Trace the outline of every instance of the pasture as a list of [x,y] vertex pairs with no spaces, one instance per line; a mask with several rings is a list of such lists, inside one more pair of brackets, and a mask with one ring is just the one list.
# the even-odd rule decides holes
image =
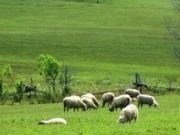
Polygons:
[[[179,43],[168,33],[165,26],[166,20],[171,26],[178,19],[179,15],[174,12],[172,5],[168,0],[141,0],[110,0],[86,0],[82,1],[76,0],[0,0],[0,67],[5,64],[10,64],[13,70],[12,77],[16,80],[20,79],[29,84],[31,76],[39,89],[44,89],[44,85],[43,78],[39,75],[37,67],[37,58],[39,54],[48,54],[53,56],[59,60],[63,65],[67,65],[73,75],[74,80],[71,85],[74,91],[78,93],[92,92],[108,90],[114,90],[131,86],[134,79],[134,73],[138,72],[142,77],[142,81],[151,85],[163,86],[168,87],[172,78],[172,86],[179,88],[179,78],[180,74],[179,69],[180,66],[173,54],[173,48],[178,46]],[[178,105],[180,104],[179,93],[167,93],[164,95],[154,95],[159,104],[159,108],[150,108],[147,106],[139,110],[139,117],[136,123],[126,124],[119,124],[116,122],[119,116],[120,111],[114,112],[109,112],[108,107],[102,108],[101,106],[97,111],[93,110],[74,112],[71,110],[64,114],[62,103],[46,104],[38,104],[28,105],[24,103],[20,104],[6,105],[0,106],[1,121],[0,132],[1,135],[24,135],[41,134],[86,135],[109,135],[126,134],[149,135],[156,134],[171,135],[180,133],[180,109]],[[60,117],[67,119],[67,125],[38,125],[38,122],[45,119],[55,118]],[[1,76],[5,82],[5,91],[12,91],[15,89],[10,89],[8,83],[8,79]]]
[[[0,119],[1,123],[0,130],[1,135],[7,135],[5,134],[14,135],[29,135],[36,134],[34,135],[49,134],[78,135],[110,135],[125,134],[129,135],[133,134],[138,135],[144,135],[161,134],[166,135],[179,134],[180,132],[179,123],[180,125],[180,110],[179,106],[180,102],[178,93],[171,93],[159,96],[155,95],[155,97],[159,105],[157,108],[145,106],[143,108],[139,108],[139,117],[136,123],[133,121],[129,124],[120,124],[116,122],[119,116],[120,110],[113,112],[109,112],[107,105],[103,109],[101,106],[96,110],[89,110],[85,112],[80,110],[77,112],[73,112],[73,110],[69,110],[69,112],[64,113],[62,103],[50,104],[26,105],[20,104],[9,106],[0,106],[0,112],[1,116]],[[61,117],[67,120],[67,125],[58,125],[60,124],[52,125],[38,125],[38,122],[44,119],[56,118],[54,117]],[[136,101],[132,103],[137,104]],[[101,99],[98,100],[101,102]]]

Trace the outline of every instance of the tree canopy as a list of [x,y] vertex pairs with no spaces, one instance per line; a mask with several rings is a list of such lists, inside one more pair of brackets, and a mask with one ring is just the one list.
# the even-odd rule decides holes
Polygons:
[[57,92],[56,91],[55,82],[58,76],[60,76],[61,72],[61,65],[54,57],[50,55],[40,54],[37,59],[38,61],[38,65],[40,73],[40,75],[43,75],[45,77],[46,83],[49,87],[49,91],[50,90],[50,86],[52,86],[53,90],[53,93]]

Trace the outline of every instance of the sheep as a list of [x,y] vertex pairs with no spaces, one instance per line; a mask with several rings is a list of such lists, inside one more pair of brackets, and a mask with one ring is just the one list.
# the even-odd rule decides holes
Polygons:
[[138,96],[137,97],[138,105],[138,109],[141,104],[141,109],[144,103],[145,104],[149,105],[150,108],[153,104],[154,107],[157,107],[159,105],[156,101],[154,97],[149,95],[142,94]]
[[54,124],[67,124],[66,120],[62,118],[54,118],[47,120],[43,120],[38,123],[40,125]]
[[139,92],[139,90],[133,89],[126,89],[124,93],[129,95],[131,98],[135,98],[142,93]]
[[87,105],[87,109],[91,108],[96,109],[97,109],[97,107],[94,103],[92,99],[88,97],[82,97],[81,100]]
[[87,97],[91,98],[96,106],[98,107],[100,103],[98,101],[94,95],[90,93],[88,93],[86,94],[81,96],[81,99],[83,97]]
[[87,108],[86,104],[82,102],[82,101],[79,96],[72,96],[70,97],[66,97],[63,99],[64,109],[64,113],[67,109],[68,112],[69,108],[74,108],[74,112],[77,108],[77,112],[79,108],[83,108],[82,109],[84,112]]
[[103,104],[102,102],[102,107],[104,107],[107,102],[109,107],[111,105],[113,100],[115,96],[112,92],[106,92],[108,93],[104,93],[102,96],[102,98]]
[[129,95],[125,94],[124,95],[120,95],[120,96],[114,98],[112,103],[109,109],[109,111],[112,111],[110,112],[114,111],[114,107],[116,110],[117,111],[118,106],[121,110],[125,107],[131,103],[129,102],[133,102],[132,101]]
[[131,123],[131,119],[132,121],[134,119],[136,123],[136,119],[138,118],[138,107],[137,109],[136,105],[132,104],[129,104],[129,105],[122,109],[122,112],[121,110],[118,122],[120,123],[124,123],[127,122]]

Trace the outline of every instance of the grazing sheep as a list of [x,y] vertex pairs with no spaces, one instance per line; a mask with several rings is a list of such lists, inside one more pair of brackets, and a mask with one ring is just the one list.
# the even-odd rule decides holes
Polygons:
[[68,112],[69,108],[74,108],[74,112],[77,108],[77,112],[79,108],[83,108],[82,109],[84,112],[87,108],[86,104],[82,102],[82,101],[79,96],[72,96],[70,97],[66,97],[63,99],[64,109],[64,113],[67,109]]
[[115,108],[117,112],[117,108],[120,108],[121,110],[128,105],[129,105],[132,100],[131,99],[129,95],[125,94],[124,95],[120,95],[120,96],[114,98],[112,103],[109,109],[109,111],[112,111],[110,112],[114,111],[114,107]]
[[137,95],[138,107],[141,105],[141,109],[144,103],[145,104],[149,105],[150,108],[153,104],[154,107],[156,107],[158,106],[158,104],[153,96],[142,94],[138,96]]
[[139,90],[133,89],[126,89],[124,93],[129,95],[131,98],[135,98],[142,93],[139,92]]
[[92,99],[88,97],[82,97],[81,100],[87,105],[87,109],[91,108],[96,109],[97,109],[97,107],[94,103]]
[[121,123],[130,122],[128,123],[132,122],[130,121],[134,119],[136,123],[136,120],[138,116],[138,111],[137,107],[133,104],[129,104],[129,105],[122,109],[122,112],[121,110],[118,122]]
[[52,118],[54,119],[44,120],[41,121],[37,124],[41,125],[54,124],[67,124],[66,120],[62,118]]
[[91,98],[96,106],[98,107],[100,103],[98,101],[94,95],[90,93],[88,93],[86,94],[81,96],[81,99],[83,97],[87,97]]
[[107,102],[109,107],[112,103],[115,96],[112,92],[106,92],[108,93],[104,93],[102,96],[102,102],[103,100],[102,106],[104,107]]

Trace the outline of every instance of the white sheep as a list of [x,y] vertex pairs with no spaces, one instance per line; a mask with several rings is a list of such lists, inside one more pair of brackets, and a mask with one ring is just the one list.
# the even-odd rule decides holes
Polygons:
[[90,93],[88,93],[83,95],[82,94],[81,99],[83,97],[87,97],[91,98],[96,106],[98,107],[100,104],[94,95]]
[[87,110],[87,107],[85,103],[83,103],[79,96],[72,96],[70,97],[66,97],[63,99],[64,109],[64,113],[67,109],[67,111],[71,108],[75,109],[74,110],[74,112],[77,108],[77,112],[79,108],[82,108],[83,111]]
[[129,95],[125,94],[124,95],[120,95],[120,96],[114,98],[112,103],[109,109],[109,111],[112,111],[110,112],[114,111],[115,108],[117,112],[117,108],[120,108],[121,110],[125,107],[130,104],[132,100],[131,99]]
[[133,104],[129,104],[129,105],[122,109],[122,112],[121,110],[118,122],[121,123],[129,122],[130,124],[131,120],[133,120],[134,119],[136,123],[136,119],[138,118],[138,108]]
[[82,97],[81,100],[87,105],[87,109],[91,108],[96,109],[97,109],[97,107],[94,103],[92,99],[88,97]]
[[129,95],[131,98],[135,98],[142,93],[139,92],[139,90],[133,89],[126,89],[124,93]]
[[112,103],[115,96],[112,92],[106,92],[108,93],[104,93],[102,96],[102,102],[103,100],[102,106],[104,107],[107,102],[109,107]]
[[156,107],[158,106],[158,104],[153,96],[142,94],[138,96],[137,95],[138,107],[141,105],[141,109],[144,103],[145,104],[149,105],[150,108],[153,104],[154,107]]
[[43,120],[38,123],[38,124],[42,125],[53,124],[67,124],[66,120],[62,118],[54,118],[47,120]]

